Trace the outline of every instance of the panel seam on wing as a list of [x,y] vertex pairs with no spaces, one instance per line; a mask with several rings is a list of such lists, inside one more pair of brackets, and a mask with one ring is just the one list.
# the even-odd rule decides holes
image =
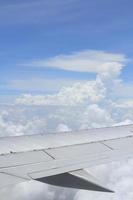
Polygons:
[[57,159],[49,153],[48,154],[47,150],[41,150],[48,155],[48,156],[54,160]]
[[113,148],[103,142],[99,142],[102,144],[108,148],[108,149],[113,150],[115,150]]

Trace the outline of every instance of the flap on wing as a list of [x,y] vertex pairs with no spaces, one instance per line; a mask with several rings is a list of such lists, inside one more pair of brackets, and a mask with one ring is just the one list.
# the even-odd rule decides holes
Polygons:
[[57,175],[47,177],[36,179],[38,181],[46,183],[53,185],[65,187],[81,189],[86,190],[90,190],[102,192],[114,192],[105,187],[96,179],[94,177],[84,170],[79,170],[71,172],[70,172]]
[[26,179],[15,176],[8,174],[4,173],[0,173],[0,181],[1,179],[0,184],[0,188],[5,187],[7,187],[11,185],[16,184],[27,181]]

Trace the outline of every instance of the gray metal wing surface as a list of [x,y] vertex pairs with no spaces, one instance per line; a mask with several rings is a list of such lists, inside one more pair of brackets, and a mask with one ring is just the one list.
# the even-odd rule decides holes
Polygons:
[[0,138],[0,187],[5,187],[14,184],[31,180],[39,181],[55,185],[66,187],[70,187],[80,189],[99,191],[106,192],[113,192],[105,186],[99,181],[95,179],[92,175],[85,171],[84,169],[98,165],[132,157],[133,153],[133,125],[128,125],[126,126],[122,126],[107,128],[84,130],[85,131],[69,132],[67,133],[39,135],[25,136],[12,137]]

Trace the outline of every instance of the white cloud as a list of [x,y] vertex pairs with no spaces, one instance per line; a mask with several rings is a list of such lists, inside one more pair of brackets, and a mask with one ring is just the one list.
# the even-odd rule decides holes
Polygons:
[[[12,110],[5,110],[0,112],[0,136],[13,136],[17,135],[32,134],[36,134],[45,133],[46,129],[46,122],[45,118],[39,118],[35,116],[33,116],[29,121],[28,117],[24,116],[24,111],[20,109],[20,110],[15,109],[14,111]],[[13,112],[15,114],[17,118],[15,120],[15,116],[12,116]]]
[[84,50],[86,51],[76,52],[66,55],[58,55],[54,57],[51,58],[38,61],[34,61],[26,65],[28,65],[38,67],[51,67],[67,70],[83,72],[91,72],[101,74],[105,76],[117,76],[119,75],[121,70],[125,65],[125,63],[127,60],[124,54],[118,54],[108,53],[103,51],[89,50]]
[[33,105],[80,105],[94,103],[98,103],[102,101],[106,98],[110,98],[110,96],[117,96],[118,90],[124,88],[121,81],[119,80],[119,76],[127,60],[125,55],[109,53],[102,51],[87,50],[85,51],[73,53],[69,55],[59,55],[53,58],[49,58],[48,60],[44,60],[31,63],[28,65],[35,66],[50,67],[54,67],[67,70],[92,72],[97,74],[96,79],[92,81],[80,82],[73,83],[73,85],[69,86],[62,87],[58,93],[54,95],[35,95],[33,96],[29,94],[25,94],[18,98],[17,97],[16,104]]
[[68,132],[72,130],[65,124],[59,124],[56,129],[56,131],[61,133],[62,132]]
[[110,114],[109,111],[104,108],[99,107],[97,104],[92,104],[87,107],[86,108],[85,112],[83,113],[82,114],[82,120],[83,118],[81,128],[83,129],[92,128],[96,128],[100,127],[111,126],[114,122],[114,121],[111,116],[111,112]]
[[17,104],[32,105],[73,105],[82,104],[91,102],[95,103],[100,101],[104,98],[106,93],[106,89],[104,86],[104,85],[100,79],[96,79],[96,81],[88,81],[84,83],[80,83],[80,82],[74,84],[70,87],[63,87],[57,94],[53,95],[35,95],[33,96],[29,94],[25,94],[15,100]]
[[54,190],[52,191],[50,190],[48,185],[39,183],[40,182],[31,181],[29,182],[27,182],[19,184],[13,187],[7,188],[4,189],[0,191],[0,193],[2,200],[24,200],[22,199],[29,200],[37,200],[35,199],[41,200],[45,199],[50,200],[54,199],[55,194]]

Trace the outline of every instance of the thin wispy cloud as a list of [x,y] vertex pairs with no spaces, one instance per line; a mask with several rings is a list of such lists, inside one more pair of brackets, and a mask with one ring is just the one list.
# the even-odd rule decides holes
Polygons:
[[120,72],[120,70],[124,67],[127,60],[126,56],[122,54],[118,54],[110,53],[102,51],[92,50],[83,50],[85,51],[75,52],[70,54],[62,55],[58,55],[47,59],[35,61],[32,62],[27,64],[27,65],[35,67],[44,67],[57,68],[66,70],[84,72],[103,73],[114,73]]
[[76,82],[85,82],[85,80],[80,80],[61,78],[38,78],[34,77],[36,78],[24,79],[20,80],[18,79],[7,82],[5,86],[4,84],[4,88],[7,88],[13,90],[21,90],[22,94],[25,91],[30,92],[43,93],[55,93],[61,89],[62,87],[66,87],[71,86]]
[[[69,12],[75,3],[76,1],[78,4],[78,0],[70,0],[66,1],[68,2],[59,0],[51,1],[45,1],[41,0],[37,1],[25,1],[25,0],[22,2],[15,2],[13,3],[7,2],[0,7],[0,25],[7,25],[14,24],[23,25],[29,23],[33,24],[40,23],[47,24],[53,22],[62,22],[62,20],[69,21],[69,20],[72,16],[72,18],[75,16],[68,15]],[[62,18],[60,17],[62,14]],[[67,15],[67,19],[66,17]]]

